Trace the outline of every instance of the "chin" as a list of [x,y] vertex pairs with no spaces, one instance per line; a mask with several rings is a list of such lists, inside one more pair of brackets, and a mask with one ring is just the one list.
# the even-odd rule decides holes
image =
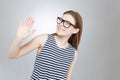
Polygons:
[[59,32],[55,32],[58,34],[56,35],[65,36],[65,34],[61,32],[57,31]]

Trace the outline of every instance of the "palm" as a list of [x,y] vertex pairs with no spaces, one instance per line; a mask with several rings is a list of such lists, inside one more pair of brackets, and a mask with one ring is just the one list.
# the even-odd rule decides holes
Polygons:
[[16,37],[25,38],[30,35],[34,32],[36,31],[34,30],[30,31],[32,26],[34,22],[34,21],[30,16],[29,18],[25,18],[27,19],[23,22],[20,22],[20,24],[17,32]]

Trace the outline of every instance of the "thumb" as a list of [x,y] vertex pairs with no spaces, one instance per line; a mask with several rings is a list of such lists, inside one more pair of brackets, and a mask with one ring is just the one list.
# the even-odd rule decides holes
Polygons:
[[35,30],[31,30],[30,34],[32,34],[37,30],[33,29]]
[[34,29],[35,30],[31,30],[29,34],[28,33],[29,36],[33,34],[36,30]]

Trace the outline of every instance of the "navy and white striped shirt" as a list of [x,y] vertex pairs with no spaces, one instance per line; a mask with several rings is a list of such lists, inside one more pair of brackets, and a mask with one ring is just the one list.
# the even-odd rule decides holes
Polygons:
[[67,72],[73,59],[74,59],[75,48],[70,44],[69,45],[69,46],[65,48],[61,48],[57,46],[56,41],[53,34],[48,34],[48,36],[47,40],[44,45],[40,53],[38,54],[36,54],[36,59],[34,63],[34,68],[32,73],[31,80],[66,80],[67,78]]

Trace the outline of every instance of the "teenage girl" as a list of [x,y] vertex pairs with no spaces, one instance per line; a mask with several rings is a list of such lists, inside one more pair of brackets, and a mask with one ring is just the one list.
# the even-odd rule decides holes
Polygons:
[[32,40],[25,44],[21,46],[20,45],[23,40],[35,32],[35,30],[31,30],[31,28],[34,22],[34,20],[32,17],[26,18],[27,19],[23,22],[21,21],[18,29],[16,35],[16,37],[10,47],[8,53],[8,58],[13,59],[20,57],[29,53],[35,49],[37,49],[36,59],[35,60],[34,67],[30,80],[70,80],[71,75],[72,73],[73,67],[76,61],[78,53],[77,54],[79,44],[80,42],[82,31],[82,25],[83,27],[82,19],[79,13],[75,11],[71,10],[67,11],[65,11],[62,16],[63,17],[57,17],[57,21],[56,32],[51,34],[41,34],[33,38]]

